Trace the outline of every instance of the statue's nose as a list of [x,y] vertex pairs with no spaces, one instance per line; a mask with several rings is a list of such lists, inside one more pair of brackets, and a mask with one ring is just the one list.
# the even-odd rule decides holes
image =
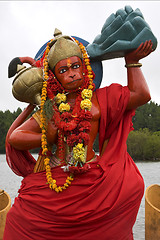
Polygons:
[[72,79],[75,77],[75,73],[74,75],[70,75],[70,79],[71,77]]

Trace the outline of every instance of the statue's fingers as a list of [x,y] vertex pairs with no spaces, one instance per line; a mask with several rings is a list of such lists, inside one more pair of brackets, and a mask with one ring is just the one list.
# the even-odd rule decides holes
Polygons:
[[153,51],[153,47],[152,49],[153,45],[153,44],[151,40],[150,41],[148,45],[148,51],[151,52]]
[[144,43],[141,43],[137,49],[135,50],[135,54],[143,52],[144,47]]
[[152,48],[153,44],[151,41],[148,41],[146,45],[145,44],[144,52],[146,55],[146,56],[152,52]]
[[146,41],[143,46],[143,47],[142,51],[145,52],[148,47],[148,41]]
[[[150,45],[149,41],[147,41],[143,43],[141,47],[137,53],[140,55],[144,55],[143,56],[147,54],[148,53],[148,49]],[[137,50],[138,50],[138,49],[137,48]]]
[[147,41],[146,40],[145,50],[147,50],[151,48],[152,48],[153,44],[151,40]]
[[154,51],[152,48],[148,50],[148,53],[147,51],[145,56],[147,56],[152,52]]

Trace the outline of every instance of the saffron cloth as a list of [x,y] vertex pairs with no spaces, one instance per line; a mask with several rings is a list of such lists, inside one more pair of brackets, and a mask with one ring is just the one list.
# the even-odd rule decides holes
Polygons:
[[[96,161],[90,163],[90,169],[85,173],[75,175],[74,179],[70,187],[60,193],[56,193],[55,191],[51,191],[46,183],[45,171],[33,173],[35,161],[31,155],[25,151],[19,151],[15,149],[6,141],[6,156],[8,164],[16,174],[24,177],[18,195],[15,199],[15,201],[7,216],[4,236],[3,240],[98,240],[133,240],[133,235],[132,230],[144,191],[144,183],[141,175],[134,162],[127,152],[127,147],[126,143],[129,132],[133,129],[132,124],[132,117],[135,110],[126,111],[126,107],[128,103],[130,95],[129,89],[118,84],[113,84],[108,87],[96,90],[97,96],[101,111],[101,115],[99,133],[99,143],[101,152],[104,141],[110,139],[102,156],[98,156]],[[57,179],[57,185],[63,185],[68,174],[63,171],[60,165],[52,169],[53,178]]]

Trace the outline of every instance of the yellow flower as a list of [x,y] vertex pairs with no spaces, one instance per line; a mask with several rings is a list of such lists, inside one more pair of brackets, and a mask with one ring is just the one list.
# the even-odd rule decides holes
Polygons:
[[43,140],[42,143],[43,146],[47,146],[47,141],[45,140]]
[[92,90],[88,89],[84,89],[81,93],[82,98],[85,99],[86,98],[91,99],[92,97]]
[[66,183],[70,184],[72,183],[68,180],[66,180]]
[[93,76],[94,75],[90,74],[88,76],[91,82],[92,82]]
[[81,162],[85,163],[85,154],[84,153],[80,155],[79,158],[81,161]]
[[70,186],[66,183],[64,183],[64,186],[66,187]]
[[49,158],[45,158],[44,160],[44,164],[47,165],[48,165],[50,161]]
[[58,187],[57,186],[54,190],[58,193],[59,191]]
[[89,85],[88,89],[93,89],[93,86],[91,85]]
[[58,186],[56,184],[52,184],[52,188],[54,189]]
[[88,58],[88,56],[87,52],[84,51],[83,58],[85,58],[83,59]]
[[66,100],[66,95],[64,93],[60,94],[62,93],[58,93],[55,98],[56,103],[59,104],[62,102],[65,102]]
[[80,160],[81,162],[85,162],[85,148],[84,150],[83,144],[79,143],[74,147],[73,148],[73,156],[75,160]]
[[47,147],[46,147],[42,150],[42,154],[45,155],[48,151]]
[[78,149],[82,149],[83,147],[83,143],[78,143],[77,146]]
[[85,109],[90,111],[92,106],[92,102],[88,99],[83,99],[85,100],[82,100],[80,105],[82,109]]
[[73,177],[72,176],[68,176],[67,178],[68,180],[73,181]]
[[50,177],[51,178],[47,178],[47,182],[50,184],[52,184],[52,178]]
[[70,109],[70,105],[68,103],[64,103],[62,102],[59,106],[59,111],[62,112],[69,111]]
[[50,53],[49,52],[49,48],[47,46],[46,50],[46,54]]
[[60,185],[58,188],[61,193],[62,191],[62,187]]
[[46,168],[46,174],[52,170],[48,168],[49,169]]
[[44,100],[46,100],[46,96],[42,96],[41,99],[42,100],[46,101]]
[[91,72],[92,72],[92,69],[90,65],[88,65],[87,68],[88,71]]

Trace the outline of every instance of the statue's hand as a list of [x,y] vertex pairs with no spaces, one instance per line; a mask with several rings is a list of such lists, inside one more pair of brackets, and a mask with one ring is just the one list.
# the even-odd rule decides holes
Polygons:
[[149,55],[153,50],[152,48],[153,44],[151,41],[151,40],[147,41],[145,43],[141,43],[139,47],[135,50],[126,54],[125,57],[126,64],[135,63],[136,63],[141,59]]

